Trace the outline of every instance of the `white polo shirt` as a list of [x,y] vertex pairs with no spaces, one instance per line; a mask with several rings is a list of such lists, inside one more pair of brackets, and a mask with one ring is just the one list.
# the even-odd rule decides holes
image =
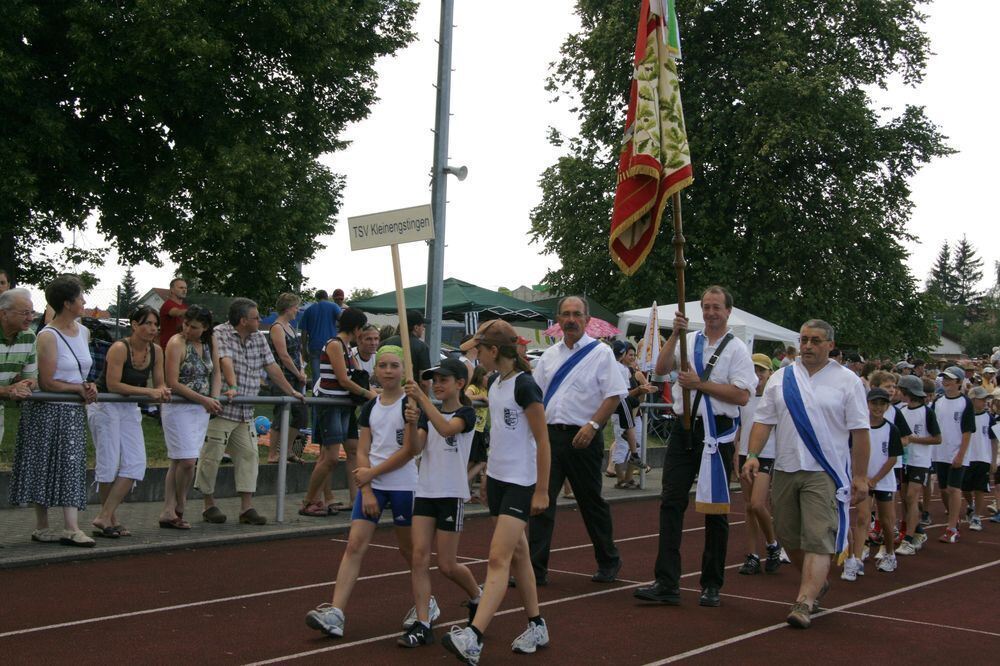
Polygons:
[[[830,463],[846,470],[849,457],[850,430],[869,429],[869,416],[864,385],[859,377],[845,367],[831,360],[825,367],[808,378],[818,405],[818,413],[809,413],[810,420],[824,419],[835,443],[840,444],[836,449],[841,455],[839,459]],[[823,471],[822,467],[812,456],[799,436],[783,397],[783,381],[786,373],[793,371],[791,365],[780,369],[769,379],[754,418],[756,422],[775,426],[775,470],[785,472],[808,471]]]
[[[567,376],[545,409],[547,423],[581,426],[590,421],[602,402],[609,397],[627,395],[628,387],[618,367],[620,363],[616,361],[609,345],[598,343],[597,348],[593,349]],[[532,376],[544,395],[553,377],[560,367],[576,353],[595,340],[585,333],[571,350],[564,340],[549,348],[542,354]]]
[[[748,448],[750,433],[752,428],[757,407],[762,397],[754,394],[750,396],[747,404],[739,408],[741,421],[738,445],[738,454],[744,456],[748,455]],[[758,457],[772,460],[775,456],[775,435],[773,429],[768,438],[764,447]]]
[[[758,381],[749,351],[745,343],[735,336],[726,346],[707,380],[715,383],[734,385],[754,395]],[[716,398],[711,398],[713,413],[717,416],[724,416],[735,419],[739,416],[739,405],[724,402]],[[678,381],[672,385],[673,409],[679,416],[683,411],[682,388]],[[695,346],[698,331],[687,333],[687,346],[691,371],[695,370],[694,357]],[[714,342],[710,342],[706,335],[703,358],[706,365],[715,352],[724,335]],[[675,349],[675,368],[680,369],[680,352],[679,345]]]

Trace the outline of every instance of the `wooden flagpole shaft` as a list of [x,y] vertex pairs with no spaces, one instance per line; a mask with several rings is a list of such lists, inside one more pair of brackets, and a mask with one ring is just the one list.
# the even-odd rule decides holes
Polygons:
[[[674,233],[673,242],[675,252],[674,265],[676,272],[678,307],[679,312],[686,317],[685,269],[686,265],[684,254],[685,239],[683,235],[682,224],[680,195],[678,191],[672,195],[672,202]],[[683,409],[682,420],[685,430],[690,430],[692,421],[690,392],[682,388],[682,401]],[[686,372],[689,368],[687,342],[687,330],[679,336],[680,354],[680,369]]]
[[392,244],[391,249],[396,295],[396,300],[399,322],[399,330],[403,356],[405,379],[409,381],[414,380],[408,324],[401,272],[401,268],[397,244]]

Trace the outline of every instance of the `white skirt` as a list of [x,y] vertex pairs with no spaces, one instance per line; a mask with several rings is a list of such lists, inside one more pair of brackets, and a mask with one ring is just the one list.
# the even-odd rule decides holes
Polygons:
[[161,419],[168,456],[170,460],[194,459],[198,458],[205,439],[210,417],[205,408],[197,404],[170,403],[161,405]]

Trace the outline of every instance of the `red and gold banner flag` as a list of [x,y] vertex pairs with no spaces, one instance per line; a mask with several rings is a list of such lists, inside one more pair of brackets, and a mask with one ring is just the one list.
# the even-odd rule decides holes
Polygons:
[[671,54],[675,52],[676,32],[668,29],[671,19],[672,2],[642,0],[624,141],[618,169],[618,182],[613,211],[609,247],[613,259],[627,276],[634,274],[645,260],[653,246],[666,203],[672,195],[693,182],[691,162],[681,102],[676,62]]

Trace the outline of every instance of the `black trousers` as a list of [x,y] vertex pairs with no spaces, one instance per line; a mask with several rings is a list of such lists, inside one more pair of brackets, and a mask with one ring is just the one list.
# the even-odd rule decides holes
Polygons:
[[549,482],[549,505],[547,510],[541,514],[530,517],[528,534],[530,555],[536,576],[543,576],[547,573],[550,549],[556,514],[556,501],[565,479],[569,480],[594,550],[594,554],[599,568],[609,568],[619,561],[619,554],[613,540],[613,528],[609,506],[602,496],[603,437],[597,432],[587,449],[573,449],[572,441],[578,429],[565,429],[549,426],[548,433],[551,449],[551,462]]
[[[659,534],[658,553],[654,570],[657,581],[672,589],[679,587],[681,572],[680,548],[683,528],[683,516],[688,505],[691,488],[700,467],[703,449],[704,431],[699,419],[688,436],[678,422],[672,431],[666,454],[662,479],[663,485],[659,518]],[[702,560],[700,584],[702,588],[711,587],[721,588],[723,584],[729,527],[727,515],[705,514],[705,542]],[[719,449],[725,463],[727,484],[730,478],[734,444],[719,444]]]

